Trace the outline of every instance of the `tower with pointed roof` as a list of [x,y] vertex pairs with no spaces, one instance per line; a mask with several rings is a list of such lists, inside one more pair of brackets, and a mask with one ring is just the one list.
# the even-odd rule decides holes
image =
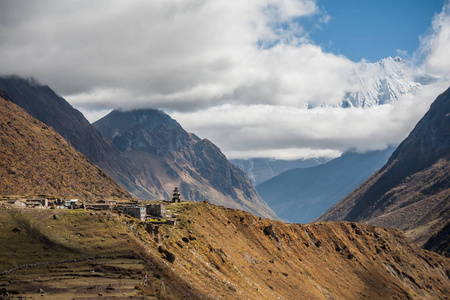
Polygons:
[[181,195],[179,191],[178,187],[175,187],[174,191],[173,192],[172,202],[174,203],[178,203],[181,202],[181,198],[180,197]]

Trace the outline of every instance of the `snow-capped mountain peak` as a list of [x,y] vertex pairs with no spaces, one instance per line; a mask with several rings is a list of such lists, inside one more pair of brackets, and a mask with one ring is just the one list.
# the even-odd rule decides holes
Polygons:
[[411,69],[403,59],[399,57],[388,57],[374,63],[370,63],[363,61],[360,63],[354,74],[354,90],[347,93],[342,103],[342,107],[369,107],[393,102],[399,99],[402,95],[414,92],[420,88],[421,84],[415,80]]

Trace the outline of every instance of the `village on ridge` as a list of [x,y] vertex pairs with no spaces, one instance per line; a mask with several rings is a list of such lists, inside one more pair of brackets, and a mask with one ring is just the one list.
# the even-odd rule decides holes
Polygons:
[[154,203],[141,204],[137,201],[129,202],[118,202],[114,200],[100,200],[95,203],[86,202],[82,203],[77,199],[67,199],[47,197],[44,195],[38,195],[44,197],[23,199],[11,199],[14,197],[3,197],[3,202],[20,207],[49,209],[84,209],[98,211],[113,211],[127,215],[149,223],[160,224],[175,225],[177,214],[168,214],[171,212],[165,208],[165,203],[181,203],[181,195],[178,187],[175,187],[171,200],[164,200],[150,201]]

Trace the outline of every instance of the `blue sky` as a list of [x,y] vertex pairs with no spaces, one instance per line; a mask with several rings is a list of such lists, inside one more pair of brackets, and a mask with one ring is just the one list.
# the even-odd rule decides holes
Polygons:
[[441,11],[445,1],[441,0],[319,0],[317,4],[321,11],[330,16],[329,22],[315,29],[311,27],[318,25],[316,20],[324,15],[318,15],[310,19],[304,26],[311,30],[311,39],[325,50],[337,54],[341,54],[354,61],[365,59],[374,62],[386,57],[399,55],[397,49],[404,51],[410,56],[419,46],[419,36],[426,34],[430,28],[432,16]]

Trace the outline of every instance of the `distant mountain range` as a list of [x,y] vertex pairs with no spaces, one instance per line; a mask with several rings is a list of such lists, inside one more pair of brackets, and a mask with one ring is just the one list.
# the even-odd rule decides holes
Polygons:
[[246,172],[253,184],[257,185],[270,179],[276,176],[285,171],[296,168],[306,168],[316,166],[327,162],[331,159],[325,158],[304,159],[292,160],[280,160],[274,159],[256,158],[251,159],[233,159],[229,161],[233,163],[239,167]]
[[382,151],[377,151],[361,154],[353,152],[344,153],[341,157],[332,160],[324,164],[308,168],[298,168],[287,171],[261,184],[257,185],[257,190],[261,196],[277,214],[280,218],[296,223],[307,223],[312,221],[317,218],[337,202],[349,193],[382,166],[384,165],[393,151],[393,147]]
[[30,116],[25,110],[14,104],[7,94],[0,88],[0,196],[22,196],[35,197],[39,195],[68,198],[77,198],[83,201],[96,201],[105,199],[128,200],[132,199],[131,195],[100,169],[87,160],[85,156],[76,150],[52,128]]
[[441,252],[450,256],[448,240],[448,224],[450,220],[450,88],[434,101],[429,110],[416,126],[407,138],[402,142],[389,159],[388,163],[351,193],[330,209],[317,220],[322,221],[345,220],[362,222],[379,226],[386,226],[401,229],[413,240],[420,244],[425,244],[434,233],[437,237],[441,236],[441,240],[447,239],[447,244],[443,246],[435,238],[430,246],[441,247]]
[[[213,203],[249,211],[263,217],[278,218],[260,197],[244,172],[230,163],[217,147],[208,140],[203,140],[183,130],[179,124],[163,113],[155,110],[146,110],[127,113],[116,111],[96,123],[112,141],[105,137],[85,119],[83,115],[48,87],[42,85],[31,79],[25,79],[13,76],[0,77],[0,87],[6,91],[14,103],[22,107],[31,115],[42,122],[52,127],[93,163],[97,165],[131,193],[142,199],[169,198],[174,187],[179,186],[185,200],[207,200]],[[104,128],[114,128],[114,135]],[[125,126],[122,118],[125,118]]]

